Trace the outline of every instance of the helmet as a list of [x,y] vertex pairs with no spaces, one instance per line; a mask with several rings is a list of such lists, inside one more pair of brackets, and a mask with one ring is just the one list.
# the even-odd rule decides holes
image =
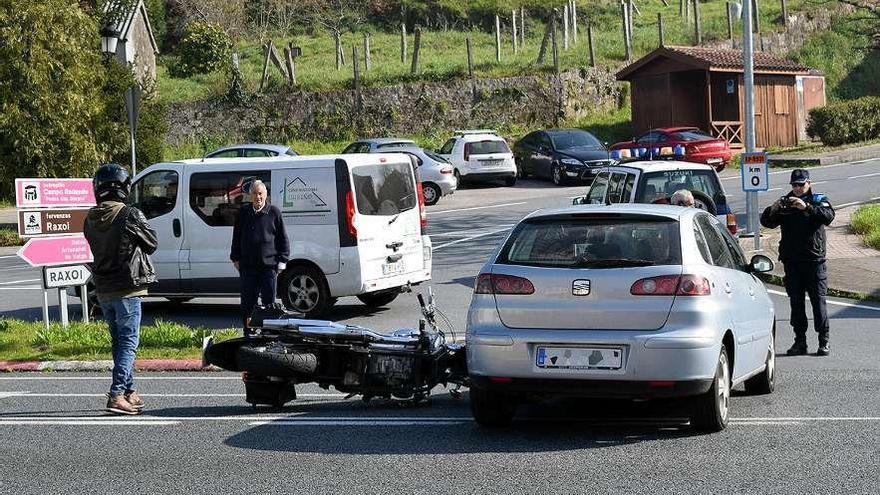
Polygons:
[[112,163],[101,165],[97,171],[93,179],[93,186],[96,198],[98,202],[109,200],[116,200],[123,201],[128,197],[130,189],[131,181],[129,174],[122,166]]

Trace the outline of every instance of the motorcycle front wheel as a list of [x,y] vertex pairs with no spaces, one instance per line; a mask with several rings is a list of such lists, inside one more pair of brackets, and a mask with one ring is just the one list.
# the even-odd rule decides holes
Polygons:
[[237,353],[238,366],[241,370],[259,375],[270,376],[303,378],[313,375],[317,368],[317,358],[314,353],[302,352],[277,352],[271,347],[253,347],[241,346]]

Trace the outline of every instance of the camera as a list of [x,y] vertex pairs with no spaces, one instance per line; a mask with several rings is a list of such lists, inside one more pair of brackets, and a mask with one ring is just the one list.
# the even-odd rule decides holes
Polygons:
[[795,196],[782,196],[779,200],[780,209],[780,213],[784,214],[788,214],[793,213],[798,211],[794,206]]

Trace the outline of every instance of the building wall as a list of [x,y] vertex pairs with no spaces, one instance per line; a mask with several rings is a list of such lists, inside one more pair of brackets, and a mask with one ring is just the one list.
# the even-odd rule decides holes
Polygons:
[[142,86],[156,79],[156,54],[153,49],[151,39],[144,16],[144,10],[139,8],[138,14],[134,20],[127,40],[120,40],[117,46],[117,57],[121,63],[132,65],[137,79]]
[[795,146],[798,142],[797,119],[798,119],[795,75],[756,75],[754,96],[756,148]]

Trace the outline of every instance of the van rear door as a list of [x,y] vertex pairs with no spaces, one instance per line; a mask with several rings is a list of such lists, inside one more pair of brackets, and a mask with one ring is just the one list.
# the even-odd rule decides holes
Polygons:
[[[423,272],[424,268],[419,204],[416,173],[407,155],[390,154],[386,155],[370,155],[375,161],[350,165],[350,170],[354,211],[354,227],[356,228],[362,279],[367,289],[377,280],[400,278],[402,282],[393,285],[404,285],[410,274]],[[390,284],[380,283],[376,288],[386,288]]]

